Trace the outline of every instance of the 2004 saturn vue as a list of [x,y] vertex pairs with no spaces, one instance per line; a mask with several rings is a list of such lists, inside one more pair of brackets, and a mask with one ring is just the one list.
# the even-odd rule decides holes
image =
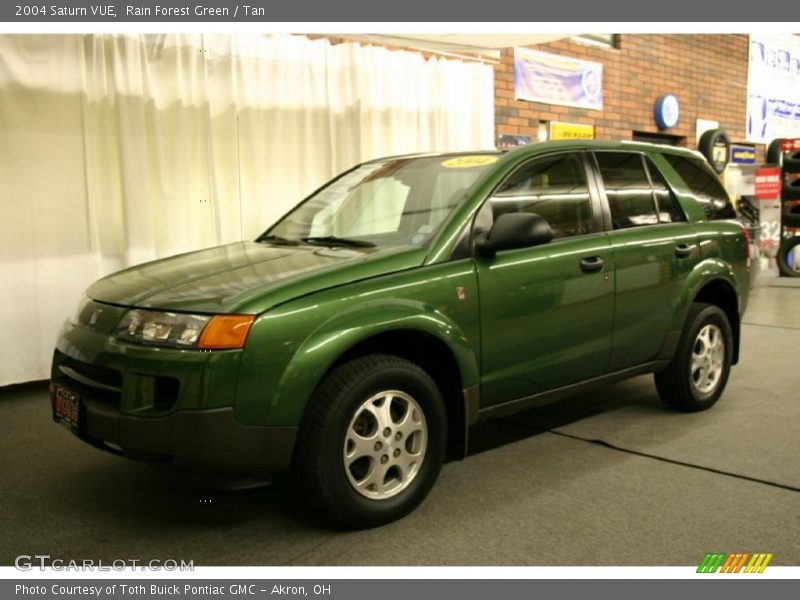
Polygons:
[[413,511],[433,486],[447,452],[464,454],[470,425],[557,399],[586,386],[652,372],[661,398],[670,406],[685,411],[705,410],[719,399],[739,352],[739,323],[747,301],[749,262],[748,234],[737,222],[725,191],[699,154],[687,150],[632,143],[575,141],[534,144],[514,151],[403,156],[372,161],[354,167],[311,195],[257,239],[194,252],[127,269],[97,281],[61,332],[53,358],[51,389],[53,416],[86,442],[126,456],[192,468],[276,474],[291,470],[313,507],[352,527],[373,527]]

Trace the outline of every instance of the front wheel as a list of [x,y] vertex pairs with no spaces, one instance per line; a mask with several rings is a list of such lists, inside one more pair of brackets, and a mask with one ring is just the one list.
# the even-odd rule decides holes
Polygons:
[[310,403],[300,429],[293,468],[296,483],[315,510],[349,527],[364,528],[380,525],[402,517],[419,505],[433,486],[445,457],[447,428],[444,403],[437,385],[427,373],[412,362],[391,355],[369,355],[348,362],[334,369],[321,383]]
[[718,306],[696,303],[691,306],[676,354],[665,369],[655,374],[655,383],[661,399],[669,406],[677,410],[688,412],[694,412],[708,409],[716,403],[724,390],[729,375],[733,353],[733,334],[727,315]]

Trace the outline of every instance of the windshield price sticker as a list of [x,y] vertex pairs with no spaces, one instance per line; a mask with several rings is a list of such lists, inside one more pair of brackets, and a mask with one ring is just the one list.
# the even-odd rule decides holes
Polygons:
[[442,162],[441,165],[447,168],[471,168],[491,164],[497,161],[499,157],[488,155],[472,155],[470,156],[461,156],[449,159]]

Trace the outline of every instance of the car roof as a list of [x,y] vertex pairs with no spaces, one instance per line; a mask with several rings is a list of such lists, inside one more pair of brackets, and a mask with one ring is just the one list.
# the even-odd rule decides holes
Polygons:
[[468,151],[411,153],[407,154],[386,156],[369,160],[362,164],[366,164],[388,160],[424,158],[431,157],[450,157],[474,155],[497,155],[510,154],[517,155],[538,154],[549,150],[562,149],[644,151],[698,158],[704,158],[698,151],[683,147],[623,140],[556,140],[552,141],[535,142],[530,144],[507,149],[479,149]]
[[517,154],[539,153],[543,151],[559,149],[594,150],[611,150],[652,152],[702,158],[702,154],[694,150],[683,147],[625,140],[598,140],[561,140],[540,142],[516,148],[510,151]]
[[367,164],[389,160],[408,159],[435,157],[452,157],[478,155],[501,155],[506,151],[493,148],[491,149],[482,149],[467,151],[445,152],[426,152],[384,156],[364,161],[363,164]]

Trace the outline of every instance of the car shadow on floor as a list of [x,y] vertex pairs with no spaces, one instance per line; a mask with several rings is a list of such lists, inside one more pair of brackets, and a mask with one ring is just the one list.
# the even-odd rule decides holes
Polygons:
[[[130,531],[141,530],[143,522],[152,531],[183,533],[197,528],[226,529],[258,529],[269,535],[290,531],[301,535],[324,532],[335,533],[343,530],[303,509],[303,500],[295,491],[288,477],[279,478],[268,484],[252,480],[212,479],[203,475],[183,473],[106,455],[81,446],[79,452],[86,452],[85,460],[66,460],[79,441],[59,436],[54,442],[63,449],[48,469],[50,473],[48,498],[57,498],[61,516],[78,523],[90,515],[100,523]],[[546,431],[603,413],[633,406],[641,407],[646,412],[662,410],[650,379],[637,379],[592,390],[504,419],[480,424],[471,430],[469,455],[475,455],[534,437]]]
[[123,529],[136,529],[146,524],[147,529],[185,531],[193,529],[198,525],[214,529],[231,527],[237,529],[269,519],[271,530],[325,527],[325,523],[299,508],[302,503],[287,476],[270,481],[244,480],[225,478],[207,478],[200,474],[186,473],[132,462],[115,457],[113,461],[93,462],[61,479],[51,479],[50,486],[62,507],[60,511],[65,520],[71,512],[72,519],[79,520],[89,515],[101,522],[105,521]]
[[[617,384],[598,387],[552,403],[505,418],[481,423],[471,429],[468,457],[531,438],[546,432],[590,417],[635,405],[646,413],[664,411],[649,375]],[[267,504],[278,510],[286,509],[287,513],[296,515],[298,500],[288,477],[278,478],[266,486],[241,489],[241,482],[233,481],[207,482],[186,474],[182,480],[182,487],[196,495],[209,494],[219,498],[218,505],[225,497],[244,503],[244,511],[238,516],[245,518],[248,506],[252,506],[254,515],[261,514]],[[209,506],[201,504],[192,511],[198,517],[207,518],[216,512]],[[305,516],[301,518],[308,525],[328,527],[323,521]]]
[[504,445],[520,441],[597,415],[632,406],[640,407],[647,412],[664,410],[653,384],[651,376],[642,376],[634,379],[611,385],[601,386],[506,418],[480,423],[471,429],[469,443],[469,456],[492,450]]

